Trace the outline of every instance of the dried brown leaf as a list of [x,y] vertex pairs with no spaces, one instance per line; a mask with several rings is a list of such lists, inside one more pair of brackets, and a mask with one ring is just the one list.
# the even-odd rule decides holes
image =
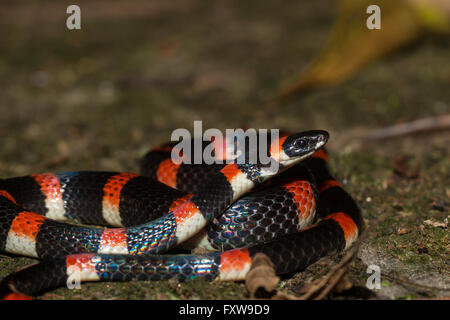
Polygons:
[[251,298],[255,299],[262,298],[269,298],[273,297],[276,293],[275,289],[280,279],[275,273],[274,266],[270,259],[266,255],[262,253],[257,253],[252,260],[252,265],[247,275],[245,283],[246,287],[250,293]]
[[349,279],[347,275],[348,274],[345,274],[342,279],[338,282],[333,291],[337,293],[341,293],[346,291],[352,288],[353,286],[353,284]]
[[412,169],[408,167],[405,157],[394,161],[393,167],[394,169],[394,173],[403,178],[408,179],[415,179],[419,177],[419,167],[416,167]]
[[425,228],[425,227],[422,223],[420,226],[419,224],[418,231],[419,231],[421,235],[425,236],[427,234]]
[[[339,0],[338,14],[331,31],[329,39],[321,52],[309,65],[301,76],[290,85],[281,90],[277,100],[282,100],[311,89],[327,85],[335,85],[348,79],[360,70],[364,65],[385,55],[411,42],[420,36],[424,29],[441,32],[448,32],[450,28],[448,4],[441,0],[407,0],[385,1],[361,0],[357,1],[351,0]],[[369,16],[366,12],[367,7],[374,4],[379,5],[381,13],[381,29],[369,30],[366,25],[366,21]]]
[[431,219],[426,220],[422,223],[429,225],[433,227],[439,227],[444,228],[444,229],[448,227],[448,220],[446,217],[443,222],[439,222]]
[[399,235],[403,235],[411,232],[411,230],[405,227],[401,227],[403,228],[398,228],[397,233]]

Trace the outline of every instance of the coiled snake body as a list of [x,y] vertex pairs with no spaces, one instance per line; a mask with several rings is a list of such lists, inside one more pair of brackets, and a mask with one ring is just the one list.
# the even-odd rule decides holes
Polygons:
[[[182,281],[200,277],[209,280],[243,280],[250,268],[253,256],[259,252],[265,253],[273,262],[278,274],[303,269],[327,254],[347,248],[355,241],[362,226],[360,211],[351,197],[330,174],[327,168],[328,156],[322,147],[329,138],[325,131],[314,130],[281,136],[277,144],[270,144],[270,158],[279,164],[277,171],[261,164],[187,165],[173,163],[170,158],[170,147],[163,147],[148,153],[141,164],[144,175],[107,172],[82,172],[50,173],[0,180],[0,251],[43,259],[39,263],[16,272],[3,279],[0,285],[0,298],[17,299],[39,294],[49,289],[66,284],[68,278],[76,274],[80,281],[113,281],[178,279]],[[163,253],[178,245],[198,246],[218,251],[202,254],[169,255]],[[65,223],[67,217],[83,223],[114,226],[119,228],[97,228]],[[319,217],[319,222],[310,226]]]

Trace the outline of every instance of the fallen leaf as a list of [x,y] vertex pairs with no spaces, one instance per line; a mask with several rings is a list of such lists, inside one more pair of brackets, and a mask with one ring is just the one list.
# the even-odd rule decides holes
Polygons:
[[352,288],[353,286],[353,284],[349,279],[347,274],[343,276],[343,277],[337,284],[333,290],[333,292],[340,293],[344,292]]
[[425,227],[422,223],[421,225],[419,225],[418,229],[420,233],[424,236],[426,235],[426,232]]
[[413,169],[409,168],[406,162],[406,158],[401,158],[394,161],[393,167],[394,169],[394,173],[403,178],[410,179],[414,179],[418,177],[419,175],[419,168],[417,167]]
[[265,254],[261,253],[257,253],[253,258],[251,267],[247,275],[245,282],[246,287],[250,294],[250,297],[253,299],[265,298],[265,299],[273,297],[276,293],[275,288],[279,282],[280,278],[276,275],[273,264],[270,259]]
[[302,295],[308,292],[311,288],[316,286],[320,283],[322,279],[320,277],[319,279],[315,279],[315,280],[308,283],[304,285],[298,289],[298,293]]
[[[311,89],[327,85],[334,85],[349,79],[365,65],[415,40],[427,30],[433,32],[446,33],[450,31],[450,7],[448,0],[387,0],[383,1],[365,0],[340,0],[338,6],[338,13],[328,41],[319,55],[309,64],[304,73],[291,84],[282,89],[276,100],[282,100]],[[365,24],[370,14],[366,14],[366,9],[373,4],[379,5],[381,13],[381,29],[369,30]]]
[[445,218],[443,222],[439,222],[429,219],[430,220],[426,220],[422,223],[435,227],[447,228],[448,224],[448,218]]
[[398,236],[399,235],[403,235],[409,233],[410,233],[410,229],[409,229],[405,227],[401,227],[403,228],[399,228],[397,231]]

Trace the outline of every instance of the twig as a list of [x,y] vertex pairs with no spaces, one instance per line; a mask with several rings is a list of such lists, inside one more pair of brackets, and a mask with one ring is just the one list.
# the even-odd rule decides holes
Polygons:
[[395,125],[388,127],[373,130],[364,135],[363,138],[371,140],[379,140],[396,137],[424,132],[443,130],[450,130],[450,114],[440,115],[441,116],[429,117],[420,119],[405,123]]
[[371,225],[364,230],[358,239],[353,246],[341,260],[338,264],[334,265],[327,274],[321,280],[317,285],[312,285],[310,289],[303,295],[298,298],[302,300],[311,298],[315,294],[321,290],[322,290],[319,294],[315,299],[321,299],[327,295],[336,285],[348,269],[351,262],[358,251],[361,244],[367,237],[370,229],[377,225],[382,221],[388,216],[388,212],[386,212],[378,217]]
[[320,293],[315,299],[316,300],[320,300],[327,296],[336,286],[342,279],[349,269],[349,264],[347,264],[341,268],[337,270],[331,278],[329,283]]
[[[327,283],[329,283],[330,279],[340,279],[344,273],[339,270],[346,270],[348,265],[352,261],[358,250],[360,246],[362,241],[366,238],[368,233],[368,229],[366,229],[355,243],[353,246],[341,260],[338,264],[334,265],[330,270],[321,280],[318,284],[312,285],[310,289],[303,295],[298,298],[304,300],[311,298],[315,294],[321,290],[326,291],[324,296],[321,292],[316,299],[323,298],[334,286],[339,281],[331,281],[328,289],[326,289]],[[332,288],[330,284],[334,284]],[[336,274],[341,276],[335,276]]]
[[380,273],[384,276],[392,281],[400,283],[404,285],[424,290],[428,290],[428,291],[432,290],[443,291],[450,291],[450,288],[446,288],[431,286],[424,285],[416,283],[406,279],[395,276],[390,275],[385,273]]

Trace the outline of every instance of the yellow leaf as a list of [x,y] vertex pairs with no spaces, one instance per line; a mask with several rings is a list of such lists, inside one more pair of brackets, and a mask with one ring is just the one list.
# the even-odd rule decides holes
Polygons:
[[[391,52],[419,37],[426,28],[447,32],[450,14],[450,10],[444,2],[449,0],[356,0],[339,0],[338,15],[331,31],[329,39],[324,48],[300,76],[290,85],[282,89],[277,99],[282,100],[302,92],[318,87],[338,84],[350,78],[366,64]],[[368,29],[366,22],[370,15],[366,11],[367,7],[374,4],[379,5],[381,14],[381,29]]]

